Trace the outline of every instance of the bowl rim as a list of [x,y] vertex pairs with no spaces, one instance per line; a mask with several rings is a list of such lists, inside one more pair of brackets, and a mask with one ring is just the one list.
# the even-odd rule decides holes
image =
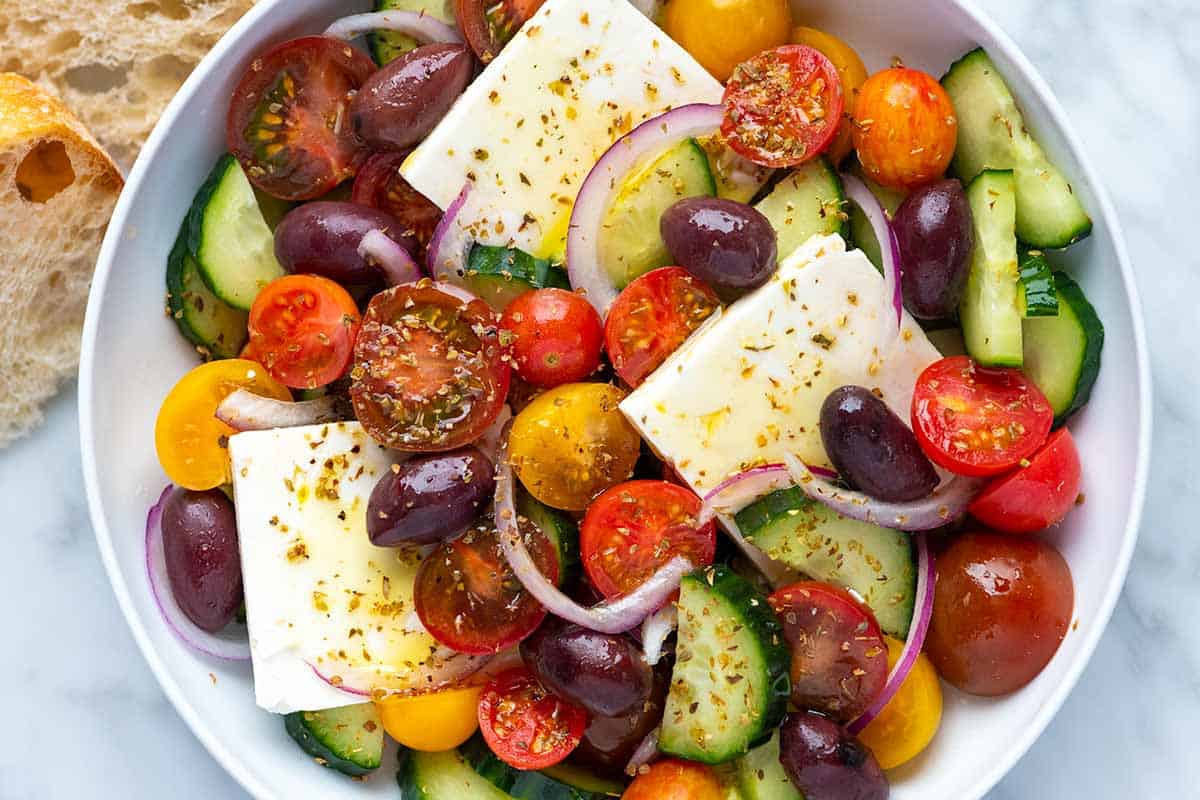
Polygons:
[[[114,254],[144,177],[166,141],[168,129],[224,54],[277,5],[294,0],[262,0],[229,29],[189,75],[161,115],[136,160],[114,210],[97,261],[83,328],[78,390],[78,413],[82,465],[89,513],[105,570],[123,615],[146,662],[176,711],[210,754],[248,793],[257,798],[275,797],[274,792],[243,765],[243,757],[233,752],[185,697],[183,691],[155,649],[135,609],[130,590],[120,570],[99,491],[98,464],[94,447],[93,398],[96,341],[102,302],[114,264]],[[1138,386],[1139,434],[1130,509],[1124,530],[1122,546],[1092,626],[1073,663],[1024,732],[997,762],[980,774],[962,800],[977,800],[998,783],[1037,740],[1076,685],[1107,628],[1126,578],[1139,533],[1147,489],[1152,428],[1152,386],[1143,310],[1124,234],[1109,193],[1066,113],[1046,81],[1013,40],[990,16],[975,6],[973,0],[948,0],[989,35],[1007,60],[1014,64],[1049,112],[1091,190],[1115,251],[1132,324]]]

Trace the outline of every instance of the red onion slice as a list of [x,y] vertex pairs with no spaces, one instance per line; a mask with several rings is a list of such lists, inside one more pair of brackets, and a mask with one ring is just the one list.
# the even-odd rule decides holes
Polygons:
[[238,431],[265,430],[339,421],[341,417],[337,412],[337,399],[329,395],[311,400],[295,402],[278,400],[261,396],[244,389],[238,389],[226,397],[217,407],[215,415],[218,419]]
[[473,236],[461,218],[463,210],[470,192],[471,184],[467,182],[456,197],[445,210],[431,237],[427,250],[427,264],[429,273],[435,280],[446,281],[461,285],[465,273],[467,258],[475,241]]
[[935,582],[935,562],[924,533],[918,533],[913,537],[917,552],[917,581],[914,614],[908,637],[897,661],[879,695],[861,716],[850,722],[847,728],[851,734],[857,734],[878,716],[898,691],[915,664],[921,652],[930,624],[933,609]]
[[646,618],[642,626],[641,636],[644,658],[649,665],[654,666],[662,659],[664,642],[676,628],[678,621],[678,610],[674,603],[669,603]]
[[671,110],[642,123],[612,144],[596,163],[583,182],[572,210],[567,241],[567,266],[572,288],[582,292],[603,317],[619,292],[601,261],[599,250],[599,240],[605,215],[624,178],[648,157],[662,153],[676,143],[690,137],[711,133],[720,128],[724,108],[718,104],[689,104]]
[[[881,204],[864,182],[856,176],[849,173],[843,173],[841,177],[847,198],[860,207],[870,224],[879,244],[885,288],[884,297],[891,300],[892,314],[884,314],[886,336],[881,341],[892,342],[900,331],[903,309],[901,286],[901,275],[902,263],[897,239]],[[889,321],[894,315],[894,325]]]
[[150,591],[162,618],[174,635],[187,647],[210,657],[230,661],[249,661],[251,656],[249,644],[244,635],[235,636],[229,629],[215,634],[207,632],[195,625],[180,608],[172,592],[167,571],[161,521],[163,507],[169,495],[175,488],[173,484],[168,484],[157,501],[148,511],[145,536],[145,550],[146,568]]
[[494,421],[474,444],[494,465],[498,461],[502,446],[502,440],[508,423],[513,416],[510,406],[506,404],[502,408]]
[[966,513],[967,506],[987,481],[956,476],[925,498],[909,503],[893,503],[881,501],[856,491],[841,488],[826,480],[815,475],[801,460],[786,452],[783,457],[793,480],[808,496],[846,517],[891,529],[906,531],[921,531],[934,529],[955,521]]
[[399,10],[387,10],[351,15],[337,20],[324,31],[323,35],[348,41],[377,30],[397,31],[427,44],[439,42],[460,43],[464,40],[455,28],[425,13]]
[[658,744],[661,727],[656,727],[647,735],[634,751],[625,769],[625,773],[631,777],[637,775],[642,767],[656,759],[659,755]]
[[[406,664],[402,670],[393,670],[397,675],[386,675],[390,668],[385,665],[367,666],[337,665],[319,666],[311,662],[306,662],[315,675],[331,687],[351,695],[379,700],[389,696],[405,696],[433,692],[448,688],[475,674],[489,664],[493,657],[465,654],[443,647],[437,647],[425,662],[416,665]],[[403,681],[408,687],[402,688],[380,684]]]
[[[796,484],[784,464],[766,464],[751,468],[726,479],[705,495],[698,519],[701,525],[721,514],[735,514],[757,499],[780,489],[787,488]],[[834,480],[838,475],[829,469],[809,465],[808,469],[815,474]]]
[[379,269],[385,277],[387,284],[391,286],[414,282],[423,277],[422,269],[406,248],[394,240],[380,229],[373,229],[365,234],[360,241],[357,252],[365,261]]

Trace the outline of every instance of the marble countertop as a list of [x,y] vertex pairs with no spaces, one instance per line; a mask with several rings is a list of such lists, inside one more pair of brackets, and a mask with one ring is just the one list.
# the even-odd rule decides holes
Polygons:
[[[1129,580],[1111,623],[1077,688],[1040,740],[990,796],[990,800],[1045,798],[1170,798],[1196,796],[1200,765],[1192,750],[1200,731],[1200,652],[1189,616],[1200,604],[1200,544],[1193,521],[1200,499],[1191,482],[1200,438],[1200,377],[1190,328],[1200,320],[1200,262],[1185,239],[1200,214],[1194,190],[1200,179],[1200,96],[1189,81],[1200,67],[1200,5],[1193,0],[978,0],[1019,43],[1061,98],[1095,164],[1101,164],[1127,233],[1146,307],[1156,388],[1154,453],[1144,525]],[[0,584],[13,637],[0,664],[0,707],[7,709],[0,731],[0,797],[6,800],[133,797],[236,798],[246,796],[201,747],[167,701],[135,646],[109,588],[89,524],[80,469],[75,390],[70,384],[48,410],[47,424],[32,437],[0,453],[0,506],[5,518]]]

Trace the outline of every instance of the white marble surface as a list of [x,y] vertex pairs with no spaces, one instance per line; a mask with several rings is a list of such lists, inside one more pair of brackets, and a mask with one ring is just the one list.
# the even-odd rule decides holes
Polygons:
[[[1126,589],[1110,626],[1076,690],[1040,740],[992,795],[992,800],[1159,798],[1197,797],[1200,765],[1193,750],[1200,733],[1200,648],[1192,615],[1200,605],[1200,544],[1194,521],[1200,499],[1192,484],[1200,435],[1194,329],[1200,320],[1200,262],[1190,236],[1200,222],[1200,96],[1192,83],[1200,65],[1200,3],[1191,0],[978,0],[1015,38],[1059,94],[1095,163],[1102,167],[1128,235],[1146,307],[1156,386],[1154,457],[1143,532]],[[4,517],[0,585],[10,632],[0,665],[0,799],[9,800],[76,798],[239,798],[245,795],[198,744],[159,690],[127,630],[108,586],[88,522],[80,472],[74,385],[51,406],[45,428],[0,455],[0,509]]]

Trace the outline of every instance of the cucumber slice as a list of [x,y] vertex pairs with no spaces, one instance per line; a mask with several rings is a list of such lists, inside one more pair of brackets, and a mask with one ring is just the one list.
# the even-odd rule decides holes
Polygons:
[[913,612],[916,588],[916,566],[910,535],[847,518],[810,499],[797,486],[776,491],[756,501],[735,516],[735,522],[745,537],[771,557],[812,578],[848,588],[861,596],[885,632],[901,640],[906,639]]
[[779,736],[776,732],[767,743],[757,747],[737,762],[737,785],[745,800],[804,800],[803,796],[794,786],[780,763]]
[[370,702],[339,708],[309,712],[293,712],[284,717],[285,729],[304,751],[315,758],[320,764],[351,776],[363,776],[378,768],[381,762],[384,739],[384,731],[378,712]]
[[255,193],[240,164],[230,154],[221,157],[197,193],[187,217],[188,247],[196,262],[203,281],[216,296],[234,308],[248,312],[261,287],[285,273],[274,256],[274,236],[259,207]]
[[780,259],[786,258],[814,234],[839,234],[843,232],[846,215],[843,209],[844,199],[841,182],[836,173],[822,157],[801,165],[782,180],[755,206],[771,223],[777,234],[777,251]]
[[513,798],[476,772],[456,749],[437,753],[409,751],[404,758],[397,776],[401,800],[513,800]]
[[705,152],[694,139],[686,139],[628,177],[606,213],[598,243],[600,259],[617,287],[622,288],[639,276],[651,270],[671,263],[670,255],[660,233],[660,219],[663,213],[678,200],[690,197],[716,195],[717,188]]
[[[382,66],[399,56],[417,47],[421,43],[411,37],[395,31],[376,31],[368,35],[369,49],[376,63]],[[427,14],[443,22],[451,25],[455,24],[454,6],[452,0],[376,0],[374,10],[379,11],[395,9]]]
[[564,586],[577,575],[580,567],[578,526],[570,517],[537,501],[521,487],[516,496],[516,507],[519,515],[529,520],[549,538],[556,550],[559,562],[559,587]]
[[[611,797],[619,797],[624,789],[622,785],[603,781],[588,774],[592,785],[600,785],[606,788],[595,790],[583,788],[543,771],[523,771],[506,764],[477,735],[460,749],[464,760],[481,776],[516,800],[606,800]],[[586,782],[578,776],[587,774],[579,768],[563,766],[563,771],[557,774],[570,774],[581,783]]]
[[1066,178],[1047,158],[1041,147],[1029,133],[1010,90],[984,50],[980,48],[967,54],[950,68],[941,81],[954,105],[958,119],[958,136],[952,170],[966,182],[988,169],[1014,170],[1016,184],[1016,231],[1022,241],[1039,248],[1062,248],[1090,234],[1092,223]]
[[1024,318],[1054,316],[1058,315],[1058,298],[1050,267],[1041,251],[1030,251],[1021,255],[1019,263],[1019,273],[1022,315]]
[[206,287],[201,279],[194,259],[187,249],[185,232],[181,231],[168,257],[166,277],[168,311],[185,338],[192,343],[206,360],[237,357],[248,338],[247,325],[248,315],[225,304]]
[[718,565],[695,571],[681,580],[677,653],[658,746],[665,753],[709,764],[727,762],[746,754],[755,744],[764,741],[783,720],[790,690],[789,671],[791,658],[779,622],[764,596],[748,582],[727,567]]
[[972,212],[975,243],[969,275],[959,311],[966,347],[971,356],[983,365],[992,366],[1020,367],[1023,363],[1021,318],[1016,237],[1014,228],[1015,214],[1015,181],[1012,172],[988,170],[976,177],[967,188],[966,195]]
[[586,769],[567,762],[562,762],[540,771],[544,774],[583,792],[606,797],[618,797],[625,791],[625,786],[621,783],[594,775]]
[[1059,304],[1059,314],[1054,317],[1028,319],[1024,320],[1024,373],[1045,395],[1056,415],[1055,424],[1062,425],[1067,417],[1086,404],[1099,371],[1104,332],[1100,319],[1078,285],[1064,273],[1057,272],[1053,274]]
[[539,259],[519,249],[476,244],[468,255],[466,276],[463,280],[466,288],[487,302],[492,308],[501,311],[516,297],[530,290],[549,287],[570,289],[569,281],[564,271],[546,259]]
[[709,166],[715,180],[717,196],[743,203],[750,203],[769,181],[774,173],[773,169],[758,165],[742,157],[729,147],[722,136],[718,133],[705,137],[699,137],[695,140],[706,153]]

